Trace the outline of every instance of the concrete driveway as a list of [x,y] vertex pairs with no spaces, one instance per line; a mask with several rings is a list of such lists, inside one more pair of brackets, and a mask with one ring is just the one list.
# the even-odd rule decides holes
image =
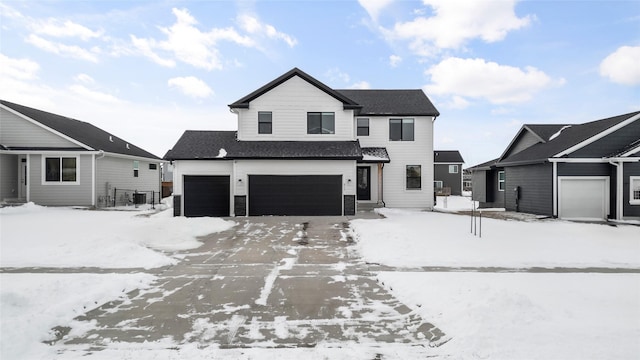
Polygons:
[[166,341],[175,344],[197,343],[201,346],[238,347],[312,347],[319,343],[339,343],[347,341],[362,343],[402,343],[433,347],[445,341],[444,333],[400,303],[377,283],[375,275],[359,256],[350,235],[347,217],[256,217],[235,219],[239,224],[228,231],[207,236],[199,249],[174,254],[182,259],[179,264],[162,270],[157,275],[159,280],[154,288],[129,294],[128,301],[107,304],[76,319],[94,322],[91,330],[75,338],[67,329],[59,329],[61,337],[57,345],[98,350],[113,342],[134,343],[138,346]]

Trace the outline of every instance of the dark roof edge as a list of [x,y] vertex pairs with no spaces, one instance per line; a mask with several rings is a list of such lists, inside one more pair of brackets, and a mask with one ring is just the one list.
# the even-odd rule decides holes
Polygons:
[[266,160],[358,160],[362,159],[362,156],[315,156],[317,157],[309,156],[302,156],[298,157],[294,156],[236,156],[214,157],[191,158],[189,157],[176,157],[174,158],[165,156],[164,160],[172,161],[179,160],[212,160],[216,161],[235,160],[253,160],[257,159]]

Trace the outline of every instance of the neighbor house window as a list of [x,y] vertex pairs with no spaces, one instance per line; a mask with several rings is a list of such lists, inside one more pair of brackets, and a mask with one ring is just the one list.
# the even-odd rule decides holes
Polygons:
[[421,165],[406,165],[406,189],[421,189]]
[[410,118],[398,118],[396,119],[389,119],[389,140],[394,141],[414,141],[414,119]]
[[134,177],[138,177],[139,175],[139,161],[133,161],[133,175]]
[[498,174],[498,190],[500,191],[504,191],[505,189],[505,172],[503,171],[499,171]]
[[335,113],[331,112],[307,112],[307,134],[335,134]]
[[458,165],[449,165],[449,173],[453,174],[457,174],[459,171]]
[[635,205],[640,205],[640,176],[631,176],[630,179],[630,204]]
[[262,112],[258,112],[258,133],[261,134],[272,134],[272,112],[264,112],[260,111]]
[[76,157],[46,157],[44,166],[45,176],[45,182],[52,183],[73,183],[77,182],[78,160]]
[[157,164],[153,163],[150,163],[149,165],[149,169],[152,170],[156,170],[157,168]]
[[369,136],[369,119],[367,118],[358,118],[357,121],[357,136]]
[[443,186],[443,181],[439,181],[437,180],[435,181],[434,182],[434,190],[437,192],[441,190],[442,190]]

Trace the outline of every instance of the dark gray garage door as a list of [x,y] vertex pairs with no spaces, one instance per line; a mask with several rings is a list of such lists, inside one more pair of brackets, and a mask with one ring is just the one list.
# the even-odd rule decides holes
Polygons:
[[230,212],[230,176],[184,176],[184,215],[188,217],[194,217],[207,216],[216,217],[229,216]]
[[249,215],[255,216],[264,215],[342,215],[342,177],[338,175],[305,175],[285,176],[263,175],[249,175]]

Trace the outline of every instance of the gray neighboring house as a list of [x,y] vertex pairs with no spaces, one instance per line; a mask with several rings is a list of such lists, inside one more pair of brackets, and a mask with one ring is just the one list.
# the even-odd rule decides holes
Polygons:
[[462,195],[463,185],[463,172],[462,167],[464,161],[459,151],[455,150],[434,150],[434,190],[438,193],[447,193],[450,188],[450,192],[449,195]]
[[[88,123],[2,100],[0,100],[0,204],[30,202],[47,206],[93,206],[100,207],[146,201],[150,203],[153,192],[157,198],[160,189],[160,158],[118,137]],[[133,195],[136,190],[145,195]]]
[[480,208],[502,207],[510,211],[517,211],[575,220],[640,219],[640,111],[581,124],[524,125],[500,157],[471,168],[473,175],[473,199],[480,202]]

